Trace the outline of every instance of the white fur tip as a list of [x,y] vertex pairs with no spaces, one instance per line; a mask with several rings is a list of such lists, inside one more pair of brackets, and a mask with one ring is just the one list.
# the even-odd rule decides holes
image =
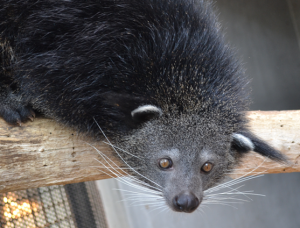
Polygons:
[[251,140],[243,135],[241,134],[234,133],[233,136],[234,139],[236,140],[242,145],[249,148],[249,149],[253,151],[255,147]]
[[162,110],[159,108],[155,106],[151,105],[144,105],[142,106],[141,106],[137,108],[131,112],[132,117],[138,113],[149,112],[154,112],[160,114],[158,115],[162,115]]

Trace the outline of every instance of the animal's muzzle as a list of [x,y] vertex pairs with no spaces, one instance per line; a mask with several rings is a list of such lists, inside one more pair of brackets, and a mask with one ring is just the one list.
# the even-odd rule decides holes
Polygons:
[[190,213],[194,211],[199,205],[201,203],[202,199],[199,200],[192,192],[186,191],[184,192],[183,192],[173,198],[173,205],[175,210],[177,211]]

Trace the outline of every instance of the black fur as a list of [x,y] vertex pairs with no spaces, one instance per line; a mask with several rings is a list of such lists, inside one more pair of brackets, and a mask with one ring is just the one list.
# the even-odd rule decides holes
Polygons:
[[[248,108],[249,101],[248,82],[228,46],[224,42],[210,4],[200,0],[30,0],[0,0],[0,46],[1,50],[0,91],[0,114],[8,123],[19,123],[34,116],[32,109],[40,112],[62,123],[95,136],[101,134],[95,120],[97,121],[103,130],[116,144],[137,155],[143,154],[145,158],[144,165],[149,171],[146,175],[156,180],[160,174],[154,167],[147,167],[152,163],[152,159],[164,149],[168,150],[174,147],[190,158],[203,151],[212,151],[219,168],[202,179],[202,190],[213,185],[230,169],[236,164],[243,153],[249,151],[249,147],[232,140],[232,134],[240,132],[255,144],[255,151],[276,160],[285,160],[280,153],[252,135],[247,129],[244,113]],[[162,116],[149,112],[132,119],[131,112],[142,105],[154,105],[162,110]],[[128,163],[141,162],[128,157]],[[198,167],[198,163],[187,158],[186,162],[191,162]],[[172,201],[170,193],[165,193],[170,202]]]
[[[262,155],[271,159],[279,162],[286,161],[287,159],[284,155],[270,146],[262,140],[252,134],[253,133],[247,132],[243,132],[240,134],[242,134],[251,140],[254,146],[254,150],[252,150],[259,153]],[[245,149],[246,148],[239,148],[238,151],[243,152],[241,151],[248,152],[250,151],[248,150],[243,150]]]
[[[130,111],[142,104],[153,104],[161,107],[165,110],[174,108],[181,112],[200,112],[206,108],[224,110],[234,122],[239,123],[242,119],[239,113],[246,109],[248,98],[244,92],[245,82],[241,76],[236,63],[232,58],[230,52],[219,36],[214,17],[207,13],[207,7],[198,6],[192,1],[181,0],[171,1],[132,1],[26,1],[6,0],[1,2],[0,21],[1,40],[9,43],[14,51],[15,60],[10,66],[13,71],[11,80],[17,84],[23,101],[49,116],[69,125],[77,127],[82,131],[97,129],[91,117],[95,117],[105,131],[114,134],[118,131],[129,130],[131,126],[127,127]],[[197,106],[201,102],[201,109],[187,110],[187,102]]]

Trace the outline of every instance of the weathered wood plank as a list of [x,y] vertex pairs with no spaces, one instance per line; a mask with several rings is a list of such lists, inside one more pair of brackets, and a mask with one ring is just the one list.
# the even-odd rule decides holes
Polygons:
[[261,138],[268,142],[287,156],[290,160],[290,164],[282,164],[276,163],[259,155],[256,153],[251,153],[245,157],[242,167],[238,167],[237,174],[232,176],[235,177],[239,176],[243,173],[246,173],[256,168],[255,173],[277,173],[300,172],[300,112],[298,109],[297,111],[252,111],[247,114],[250,120],[250,127],[254,133],[255,133]]
[[[31,188],[33,187],[72,183],[100,179],[109,178],[94,167],[100,165],[95,159],[101,158],[93,148],[84,142],[89,140],[83,137],[79,137],[74,131],[60,125],[54,121],[49,119],[38,118],[33,122],[29,122],[19,127],[13,127],[8,125],[2,120],[0,120],[0,192]],[[99,150],[104,151],[111,158],[111,151],[106,144],[100,142],[98,143],[93,143]]]
[[[101,160],[101,157],[96,150],[85,142],[89,142],[103,152],[118,164],[121,164],[112,154],[112,150],[104,142],[93,142],[89,139],[85,137],[77,135],[75,131],[62,126],[54,121],[49,119],[38,118],[33,122],[29,122],[19,127],[10,126],[0,119],[0,192],[4,192],[50,185],[73,183],[84,181],[96,180],[110,178],[98,170],[101,166],[95,159]],[[255,153],[251,153],[245,159],[243,166],[238,169],[236,177],[242,173],[246,173],[256,167],[260,166],[255,172],[275,173],[286,172],[296,172],[300,171],[299,158],[300,160],[300,111],[271,111],[265,112],[257,111],[253,111],[248,113],[250,120],[250,126],[261,138],[265,139],[288,156],[292,160],[290,165],[278,164],[263,158]]]

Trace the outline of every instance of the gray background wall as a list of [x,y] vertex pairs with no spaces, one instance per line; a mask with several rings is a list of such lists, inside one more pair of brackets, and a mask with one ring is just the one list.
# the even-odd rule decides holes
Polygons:
[[[252,110],[277,110],[300,109],[300,0],[217,0],[215,6],[218,10],[222,26],[225,30],[228,42],[232,44],[245,65],[247,75],[252,78],[253,98]],[[117,202],[115,194],[111,199],[109,191],[110,185],[115,184],[112,180],[104,182],[98,182],[98,186],[106,191],[106,195],[101,196],[108,202],[104,202],[112,228],[126,227],[139,228],[149,228],[168,227],[177,228],[182,227],[197,228],[241,228],[254,227],[275,228],[279,227],[300,228],[300,172],[291,174],[284,174],[268,175],[246,182],[245,190],[249,190],[266,195],[266,197],[251,197],[253,202],[235,205],[238,209],[226,206],[215,205],[208,208],[203,208],[203,213],[194,213],[190,215],[170,212],[151,212],[152,208],[148,204],[141,207],[128,207],[123,203]],[[113,212],[117,209],[122,208],[122,212],[118,211],[118,216]],[[122,220],[116,219],[123,213]],[[126,185],[120,188],[127,189]]]

